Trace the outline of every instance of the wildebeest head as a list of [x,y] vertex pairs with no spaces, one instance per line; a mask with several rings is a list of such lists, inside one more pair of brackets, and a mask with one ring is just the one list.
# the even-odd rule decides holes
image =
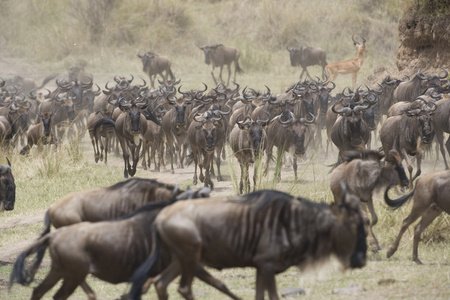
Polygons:
[[357,196],[347,192],[347,188],[343,182],[341,182],[342,198],[338,203],[333,204],[332,210],[336,217],[340,222],[333,226],[331,237],[336,256],[345,269],[348,268],[361,268],[365,266],[366,262],[367,245],[365,229],[359,206],[360,200]]
[[303,47],[296,48],[292,47],[287,47],[286,49],[289,51],[290,61],[292,67],[294,67],[300,65],[300,57],[302,53]]
[[[391,185],[395,185],[399,184],[404,187],[408,186],[410,184],[403,166],[401,163],[402,159],[399,153],[395,150],[390,150],[388,156],[386,156],[385,161],[393,166],[394,170],[391,174]],[[390,170],[387,171],[390,172]]]
[[[305,139],[307,138],[307,134],[309,130],[309,125],[315,122],[315,117],[313,114],[311,120],[308,120],[305,118],[296,119],[294,115],[291,111],[287,111],[280,115],[277,119],[282,125],[293,133],[294,137],[294,143],[295,149],[294,156],[304,156],[307,147],[307,143],[305,146]],[[287,121],[282,120],[283,115],[287,115]]]
[[26,130],[28,126],[28,113],[30,106],[31,108],[31,103],[25,100],[21,100],[23,101],[15,101],[11,104],[10,108],[9,117],[13,126],[18,126],[22,130]]
[[38,115],[42,122],[44,130],[44,135],[47,137],[51,135],[51,119],[53,115],[53,112],[49,113],[50,112],[45,112],[42,114],[38,114]]
[[171,99],[170,100],[168,95],[166,98],[169,104],[173,106],[173,108],[175,111],[175,120],[176,128],[185,127],[186,125],[186,107],[192,103],[191,101],[183,100],[183,98],[175,99],[176,100]]
[[140,121],[141,109],[143,110],[147,108],[147,104],[146,102],[142,103],[137,101],[124,101],[122,98],[119,102],[119,108],[124,112],[129,114],[130,121],[131,125],[131,134],[135,135],[141,133],[140,125]]
[[0,165],[0,212],[5,210],[9,211],[14,209],[15,199],[15,190],[16,188],[14,178],[12,174],[10,161],[8,159],[8,165]]
[[[254,121],[249,115],[242,121],[236,121],[236,122],[241,130],[247,130],[250,138],[255,158],[259,156],[260,150],[262,150],[264,146],[265,131],[264,129],[269,123],[270,119],[264,120],[258,120]],[[238,120],[240,115],[235,119]]]
[[75,118],[75,111],[74,107],[73,98],[72,96],[68,95],[68,93],[62,93],[62,95],[60,94],[59,93],[56,97],[57,102],[62,106],[66,113],[70,122],[72,122]]
[[437,105],[433,102],[429,102],[427,103],[424,99],[419,97],[415,102],[412,102],[412,104],[417,103],[418,100],[424,102],[421,108],[412,108],[410,107],[405,110],[406,115],[409,117],[413,117],[417,118],[419,125],[419,132],[421,143],[427,145],[431,144],[434,137],[435,133],[432,120],[432,116],[437,107]]
[[205,140],[206,144],[206,151],[210,152],[215,150],[215,145],[217,138],[217,132],[216,128],[221,128],[222,126],[221,120],[223,116],[215,116],[212,111],[207,111],[204,115],[203,119],[199,118],[198,115],[194,116],[194,120],[201,123],[194,128],[202,131],[202,136]]
[[208,66],[211,62],[211,56],[213,52],[217,50],[219,46],[222,46],[222,44],[217,44],[215,45],[199,47],[202,51],[203,50],[205,57],[205,64],[208,64]]
[[342,131],[344,136],[350,138],[350,144],[354,146],[358,146],[364,144],[364,136],[367,126],[365,122],[362,118],[362,112],[370,107],[370,103],[366,103],[362,104],[358,103],[355,103],[338,110],[335,109],[335,105],[332,106],[332,111],[342,116],[345,119],[341,123],[343,127]]

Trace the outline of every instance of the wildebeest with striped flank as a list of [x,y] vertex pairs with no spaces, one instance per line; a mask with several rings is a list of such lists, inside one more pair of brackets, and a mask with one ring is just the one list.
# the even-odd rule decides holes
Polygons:
[[8,165],[0,165],[0,212],[14,210],[15,201],[16,189],[14,177],[12,173],[11,164],[8,158],[7,159]]
[[211,74],[216,85],[219,84],[218,83],[214,75],[214,69],[218,66],[220,70],[219,75],[220,82],[225,82],[222,78],[222,71],[224,66],[227,66],[228,72],[227,87],[229,84],[231,73],[231,64],[234,63],[234,76],[233,81],[236,82],[236,72],[240,73],[244,71],[239,67],[239,62],[240,52],[236,48],[222,45],[223,44],[218,44],[214,45],[207,45],[199,48],[204,52],[206,64],[211,64],[212,67]]
[[[397,151],[391,149],[390,155],[386,157],[380,152],[373,150],[364,150],[360,151],[350,151],[344,152],[344,162],[338,166],[332,171],[330,179],[330,188],[336,202],[340,200],[343,192],[341,182],[344,182],[347,190],[360,198],[361,202],[361,210],[370,240],[371,247],[373,252],[377,252],[381,248],[377,239],[373,232],[373,227],[377,224],[378,219],[373,202],[373,194],[378,190],[388,185],[392,179],[392,184],[400,185],[404,187],[408,186],[409,182],[404,169],[401,163],[402,159]],[[367,214],[367,207],[371,215],[371,221]]]
[[[51,263],[50,271],[45,278],[33,291],[31,299],[40,299],[62,278],[63,282],[53,299],[67,299],[79,285],[91,299],[96,299],[95,293],[85,282],[86,276],[90,274],[104,281],[115,284],[123,282],[128,282],[135,269],[141,265],[151,253],[153,234],[151,225],[155,217],[162,208],[178,200],[209,196],[209,189],[203,189],[196,191],[187,191],[176,196],[170,191],[164,189],[163,193],[168,193],[169,197],[163,201],[147,204],[120,219],[93,223],[89,222],[84,222],[62,227],[44,235],[35,241],[23,252],[19,256],[15,262],[10,278],[9,288],[16,280],[19,284],[27,285],[32,281],[42,261],[41,257],[36,258],[31,266],[26,264],[26,258],[37,252],[44,253],[48,247],[50,253]],[[160,260],[154,274],[150,273],[147,275],[154,276],[166,267],[170,261],[170,256]]]
[[414,198],[410,214],[404,219],[399,233],[393,244],[389,249],[387,253],[388,258],[392,256],[396,251],[399,245],[402,236],[409,226],[413,223],[421,216],[421,219],[414,228],[413,251],[412,260],[419,264],[423,264],[418,257],[418,245],[421,239],[421,234],[443,211],[450,215],[450,201],[447,199],[450,192],[450,170],[436,171],[429,173],[418,179],[415,189],[409,194],[394,200],[389,199],[388,193],[390,186],[386,189],[385,196],[385,200],[386,204],[395,209],[399,208],[409,200],[413,194]]
[[157,231],[157,238],[152,256],[133,275],[133,285],[130,293],[131,299],[140,299],[142,286],[152,268],[152,262],[159,262],[157,249],[162,246],[171,253],[174,261],[157,278],[155,284],[159,299],[167,299],[167,285],[181,273],[178,291],[185,299],[193,299],[191,284],[194,276],[211,285],[234,299],[241,299],[235,295],[221,282],[208,273],[204,267],[208,266],[220,270],[225,268],[256,267],[256,300],[262,300],[267,290],[270,300],[279,299],[275,280],[275,276],[292,266],[297,266],[302,269],[328,260],[330,256],[335,256],[344,268],[362,268],[366,263],[367,245],[363,222],[359,210],[359,198],[345,192],[339,204],[317,203],[274,190],[261,190],[246,195],[233,198],[215,198],[178,202],[162,210],[155,220],[154,224]]

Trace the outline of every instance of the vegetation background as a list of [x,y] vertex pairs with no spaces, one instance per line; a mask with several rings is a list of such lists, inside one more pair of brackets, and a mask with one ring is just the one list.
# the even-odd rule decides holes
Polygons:
[[[147,77],[142,71],[142,64],[136,54],[151,50],[171,59],[175,76],[181,79],[182,88],[201,88],[204,81],[210,87],[214,85],[199,45],[221,43],[239,48],[241,55],[240,63],[245,72],[237,77],[238,84],[259,89],[269,86],[275,94],[297,81],[301,70],[290,66],[289,57],[286,47],[306,45],[326,49],[328,63],[356,57],[356,52],[351,38],[353,34],[365,37],[368,50],[358,78],[358,84],[374,84],[385,73],[397,74],[396,57],[399,44],[398,24],[409,7],[423,3],[448,3],[444,1],[382,0],[370,1],[320,0],[316,1],[296,0],[231,0],[227,1],[213,0],[21,0],[0,0],[0,77],[5,78],[19,75],[39,82],[50,73],[64,74],[69,66],[81,65],[94,74],[94,81],[102,87],[117,74]],[[85,136],[82,143],[65,143],[59,151],[40,154],[34,151],[27,157],[20,156],[16,149],[1,149],[0,163],[6,163],[5,156],[10,157],[16,177],[17,201],[15,211],[0,214],[0,299],[27,299],[31,293],[31,287],[14,286],[10,294],[7,289],[11,265],[19,251],[42,232],[43,212],[58,199],[69,192],[110,185],[123,179],[121,157],[112,157],[107,165],[95,164],[89,139]],[[450,295],[449,220],[444,216],[435,221],[425,233],[419,251],[424,267],[411,262],[413,226],[404,234],[398,253],[387,261],[384,250],[369,254],[369,263],[364,269],[341,273],[334,262],[321,270],[302,273],[293,268],[277,277],[279,290],[301,286],[307,294],[297,297],[308,299],[378,299],[383,298],[448,299]],[[310,153],[300,166],[300,181],[296,182],[290,169],[284,167],[280,184],[271,177],[260,180],[259,188],[275,188],[318,201],[332,202],[327,165],[335,162],[336,154]],[[397,212],[387,209],[378,195],[376,207],[380,219],[375,231],[385,249],[393,242],[403,219],[409,214],[410,204]],[[244,299],[254,299],[255,272],[251,269],[236,269],[213,273]],[[224,166],[225,182],[216,184],[215,195],[234,195],[239,168],[230,155]],[[172,174],[138,170],[137,176],[156,178],[182,184],[184,188],[192,184],[192,167]],[[90,277],[89,281],[100,299],[112,299],[128,291],[129,286],[107,284]],[[198,299],[224,299],[221,294],[196,280],[194,287]],[[431,152],[425,160],[424,172],[443,168]],[[350,77],[337,77],[337,92],[351,83]],[[36,279],[41,281],[50,265],[47,258]],[[175,284],[171,284],[170,298],[179,299]],[[87,299],[79,288],[71,299]],[[309,72],[320,77],[320,67],[310,67]],[[156,295],[152,292],[144,298],[155,299]],[[50,299],[55,291],[46,293],[45,299]]]

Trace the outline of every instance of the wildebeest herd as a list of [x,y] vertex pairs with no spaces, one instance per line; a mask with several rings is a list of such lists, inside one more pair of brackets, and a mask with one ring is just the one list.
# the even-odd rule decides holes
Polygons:
[[[159,299],[168,299],[167,286],[180,275],[178,291],[185,299],[193,299],[192,283],[195,276],[234,299],[241,299],[207,271],[206,267],[219,268],[256,267],[255,299],[263,299],[266,292],[271,300],[279,298],[274,276],[292,266],[306,267],[335,256],[345,269],[365,267],[367,248],[375,252],[381,249],[372,227],[378,222],[373,203],[375,190],[385,190],[384,200],[389,207],[398,208],[413,196],[414,202],[411,213],[404,221],[397,239],[388,252],[388,258],[394,254],[407,227],[422,215],[414,234],[413,260],[419,264],[418,247],[421,233],[443,211],[450,213],[445,197],[450,181],[450,173],[446,170],[421,175],[421,160],[435,138],[448,170],[443,140],[445,133],[450,133],[448,71],[442,67],[443,74],[423,74],[419,69],[412,79],[387,78],[372,87],[354,87],[365,49],[365,41],[353,40],[358,50],[357,59],[327,65],[324,50],[307,47],[288,48],[292,66],[300,65],[307,78],[294,83],[281,93],[275,95],[267,85],[264,91],[239,86],[235,72],[241,72],[238,50],[221,44],[199,47],[205,54],[205,62],[213,67],[211,74],[217,86],[186,90],[173,74],[169,60],[152,52],[138,55],[150,80],[150,88],[143,78],[136,79],[134,75],[114,76],[102,89],[94,81],[94,75],[81,68],[70,68],[66,77],[55,79],[56,89],[33,88],[26,94],[20,85],[1,80],[0,119],[0,136],[2,147],[18,148],[21,155],[29,155],[36,144],[41,152],[48,143],[57,149],[65,139],[77,140],[87,131],[92,142],[95,162],[102,161],[107,164],[108,152],[122,150],[124,178],[134,177],[140,159],[143,169],[153,168],[158,172],[170,162],[170,173],[194,162],[193,184],[203,183],[205,188],[181,190],[175,186],[148,179],[132,178],[108,187],[77,192],[65,196],[48,209],[45,219],[45,231],[16,259],[10,279],[10,287],[16,282],[26,286],[32,282],[48,248],[52,266],[44,280],[33,290],[32,299],[39,299],[59,281],[64,282],[53,298],[66,300],[79,285],[90,299],[96,299],[95,293],[85,280],[88,273],[108,283],[131,282],[132,286],[127,298],[138,299],[154,283]],[[298,182],[297,160],[308,152],[327,151],[333,144],[339,152],[331,170],[330,189],[334,197],[333,204],[320,203],[274,190],[256,190],[258,176],[268,176],[270,164],[275,161],[275,179],[281,180],[281,165],[290,158]],[[239,196],[224,198],[211,197],[209,193],[214,187],[213,179],[222,181],[221,163],[230,149],[240,166]],[[2,211],[14,209],[15,186],[9,163],[0,167],[0,198]],[[334,94],[334,80],[338,74],[353,74],[353,87]],[[316,64],[323,67],[323,78],[312,79],[305,67]],[[390,199],[389,191],[393,185],[411,189],[398,199]],[[222,66],[228,67],[227,83],[222,78]],[[325,129],[327,136],[326,151],[322,143],[322,133]],[[214,67],[220,67],[219,82],[214,75]],[[410,159],[411,155],[417,159],[416,173]],[[235,68],[234,79],[230,85],[232,62]],[[36,255],[31,264],[25,262],[31,255]],[[155,88],[156,75],[160,75],[159,86]],[[276,158],[272,153],[274,147],[278,148]],[[450,138],[445,145],[450,152]],[[405,159],[408,172],[402,167]],[[349,69],[357,61],[358,67]]]

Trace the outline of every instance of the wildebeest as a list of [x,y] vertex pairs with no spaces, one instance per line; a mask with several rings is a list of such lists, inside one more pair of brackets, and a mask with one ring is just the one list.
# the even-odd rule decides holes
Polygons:
[[[136,178],[132,178],[107,187],[100,187],[71,193],[64,196],[55,202],[46,212],[44,223],[45,227],[41,237],[50,232],[52,225],[57,228],[83,222],[96,222],[116,219],[128,214],[149,203],[161,201],[168,201],[174,196],[179,196],[184,192],[173,185],[160,182],[152,179]],[[45,250],[39,250],[37,257],[37,265],[43,257]]]
[[23,155],[28,153],[35,144],[39,147],[43,145],[49,145],[53,144],[57,147],[57,143],[52,127],[52,119],[53,113],[45,112],[41,115],[41,114],[38,115],[41,120],[41,122],[32,126],[27,133],[27,144],[21,149],[20,154]]
[[[195,166],[194,172],[193,183],[195,186],[197,183],[197,167],[200,167],[200,180],[206,186],[213,188],[213,184],[211,178],[211,171],[214,154],[218,148],[217,152],[219,155],[225,142],[226,128],[224,128],[222,121],[223,116],[219,113],[216,114],[213,110],[209,110],[204,113],[195,116],[188,129],[187,135],[192,149]],[[220,174],[220,163],[218,166],[218,174]],[[205,175],[203,175],[203,167],[205,170]]]
[[[387,186],[392,180],[392,184],[404,186],[408,186],[409,182],[403,167],[401,163],[402,159],[397,151],[391,150],[390,155],[385,157],[377,151],[373,150],[365,150],[361,151],[352,151],[344,152],[344,162],[338,166],[332,171],[330,179],[330,188],[333,194],[335,201],[339,201],[343,194],[341,183],[344,181],[347,191],[358,196],[361,201],[361,210],[364,221],[367,227],[368,234],[371,239],[371,249],[375,252],[381,249],[377,239],[373,232],[373,228],[378,221],[373,202],[373,196],[376,191]],[[366,208],[368,208],[371,215],[371,221],[367,214]]]
[[[96,163],[100,160],[107,164],[107,156],[110,146],[110,140],[114,137],[115,133],[115,123],[111,122],[107,123],[106,119],[112,119],[112,111],[105,109],[95,112],[91,113],[88,117],[87,122],[87,126],[94,151],[94,159]],[[100,121],[103,124],[99,124]],[[100,148],[98,147],[100,142]]]
[[302,78],[304,73],[306,72],[306,76],[312,79],[307,69],[308,66],[318,65],[322,67],[322,80],[325,75],[325,66],[328,64],[326,60],[326,51],[320,48],[315,48],[306,46],[302,46],[297,48],[291,47],[286,47],[290,54],[290,62],[292,67],[298,66],[302,66],[302,72],[300,75],[300,81]]
[[357,42],[354,38],[353,34],[352,39],[358,50],[357,58],[350,59],[345,61],[331,63],[325,66],[325,69],[328,77],[327,82],[330,82],[336,79],[339,74],[344,75],[352,74],[352,89],[355,89],[356,85],[357,75],[363,63],[364,59],[364,54],[369,51],[365,47],[366,40],[362,37],[362,42]]
[[332,141],[339,150],[337,165],[342,161],[342,154],[344,151],[364,149],[370,138],[370,131],[368,126],[362,117],[362,112],[367,109],[372,105],[369,101],[357,102],[353,102],[340,109],[336,109],[336,103],[330,108],[333,112],[340,115],[332,127],[330,135]]
[[14,177],[12,173],[11,163],[7,157],[8,165],[0,165],[0,212],[6,211],[10,211],[14,209],[16,192],[16,187]]
[[[147,121],[145,116],[140,111],[145,109],[147,105],[147,100],[137,99],[133,99],[129,101],[122,98],[119,101],[119,109],[122,111],[115,121],[115,134],[121,146],[124,163],[124,177],[128,179],[128,176],[134,176],[136,172],[136,168],[140,157],[140,152],[143,142],[143,136],[147,130]],[[132,163],[130,165],[130,154]]]
[[199,47],[205,54],[205,63],[212,66],[211,74],[216,85],[219,84],[218,83],[214,75],[214,70],[217,66],[220,69],[219,76],[220,81],[223,82],[222,75],[223,65],[227,66],[228,72],[227,87],[229,84],[231,73],[231,64],[234,63],[234,77],[233,81],[236,81],[236,72],[243,72],[239,65],[239,61],[240,53],[236,48],[222,45],[223,44],[218,44],[214,45],[210,45]]
[[[167,299],[167,286],[177,275],[181,274],[178,292],[187,299],[193,299],[191,286],[194,275],[235,299],[239,299],[221,282],[210,275],[203,267],[206,266],[218,269],[242,267],[256,267],[256,300],[262,300],[266,290],[271,300],[278,299],[275,275],[284,271],[291,266],[296,266],[302,269],[328,260],[330,255],[335,255],[344,268],[362,268],[366,263],[367,246],[363,222],[358,208],[359,199],[351,194],[345,192],[339,204],[315,203],[303,198],[297,198],[282,192],[271,190],[261,190],[242,196],[228,199],[218,198],[191,200],[179,202],[162,210],[155,220],[158,239],[154,246],[164,245],[170,252],[174,260],[156,279],[155,286],[160,299]],[[139,268],[133,276],[133,284],[130,295],[134,299],[140,299],[140,290],[148,272],[152,270],[151,261],[159,256],[156,250],[146,263]]]
[[[281,163],[282,156],[285,151],[291,154],[293,158],[293,168],[295,176],[295,180],[298,180],[297,169],[297,158],[302,157],[305,153],[309,143],[309,138],[312,133],[310,131],[309,125],[313,124],[315,120],[314,114],[310,120],[303,118],[296,118],[292,112],[288,110],[273,119],[266,128],[267,136],[267,142],[266,151],[267,157],[265,169],[265,173],[267,174],[270,161],[272,158],[272,150],[273,146],[277,147],[277,157],[276,161],[277,165]],[[281,179],[281,169],[277,168],[275,173],[279,180]]]
[[166,57],[160,56],[156,54],[152,51],[150,51],[142,55],[138,53],[137,56],[142,59],[143,67],[143,72],[147,73],[150,79],[152,88],[155,88],[154,83],[156,75],[160,75],[164,82],[170,77],[170,80],[174,80],[175,77],[171,69],[171,64],[170,60]]
[[[434,115],[433,116],[433,124],[435,131],[435,135],[437,140],[439,144],[440,151],[444,161],[446,169],[449,169],[444,148],[444,133],[450,133],[450,120],[449,116],[450,112],[450,95],[448,94],[436,102],[437,107]],[[446,148],[448,153],[450,153],[450,136],[445,143]]]
[[393,244],[389,249],[387,253],[388,258],[392,256],[396,251],[399,245],[402,236],[408,227],[420,217],[422,217],[419,223],[415,226],[414,231],[412,260],[418,264],[422,264],[418,257],[418,245],[420,241],[422,232],[432,223],[434,219],[440,215],[443,211],[450,215],[450,203],[447,198],[450,192],[450,171],[436,171],[426,174],[417,180],[416,186],[413,192],[398,199],[394,200],[389,199],[388,193],[389,187],[385,191],[385,201],[390,207],[399,208],[409,199],[412,194],[414,195],[414,201],[409,216],[403,220],[399,234]]
[[171,173],[174,173],[174,169],[173,164],[175,154],[178,164],[178,168],[184,168],[184,164],[183,164],[187,149],[187,131],[189,127],[189,121],[187,117],[192,107],[192,101],[181,98],[171,99],[167,98],[168,103],[173,107],[162,117],[162,128],[165,134],[169,153],[171,161]]
[[[115,284],[128,281],[136,268],[144,262],[151,252],[153,235],[151,225],[158,212],[164,207],[178,200],[209,196],[209,190],[187,191],[175,197],[172,191],[163,188],[161,196],[169,199],[145,205],[133,212],[117,220],[92,223],[84,222],[62,227],[42,236],[34,242],[23,252],[19,256],[15,262],[10,278],[10,289],[15,281],[23,285],[29,284],[33,280],[42,260],[40,256],[36,259],[31,267],[25,265],[27,257],[37,252],[43,255],[48,247],[49,248],[51,263],[50,271],[42,282],[33,290],[32,299],[39,299],[59,281],[63,279],[62,285],[54,296],[55,299],[67,299],[79,285],[91,299],[95,299],[95,293],[85,282],[86,275],[90,274],[102,280]],[[148,276],[154,276],[170,262],[170,256],[165,259],[161,259],[159,268],[155,274],[149,273]]]
[[443,69],[445,73],[443,77],[436,74],[432,74],[426,75],[422,74],[419,69],[416,75],[411,79],[409,81],[401,82],[394,91],[393,95],[393,99],[394,103],[401,101],[413,101],[419,96],[424,94],[427,89],[432,88],[437,88],[441,87],[441,79],[445,79],[449,73],[444,69]]
[[[435,134],[432,121],[432,116],[436,108],[436,104],[419,100],[410,104],[422,103],[419,107],[413,106],[405,109],[403,114],[387,118],[380,129],[379,135],[385,155],[389,156],[390,150],[397,150],[405,161],[407,165],[410,176],[410,184],[421,174],[421,163],[423,151],[430,147]],[[416,156],[417,170],[413,177],[413,169],[408,155]]]
[[256,189],[256,185],[261,157],[267,144],[267,136],[264,128],[269,124],[270,119],[264,120],[252,120],[252,118],[248,116],[242,121],[237,121],[229,136],[229,142],[232,150],[240,165],[241,175],[240,173],[239,192],[241,193],[250,191],[249,168],[250,164],[255,164],[253,178],[254,186],[254,190]]

